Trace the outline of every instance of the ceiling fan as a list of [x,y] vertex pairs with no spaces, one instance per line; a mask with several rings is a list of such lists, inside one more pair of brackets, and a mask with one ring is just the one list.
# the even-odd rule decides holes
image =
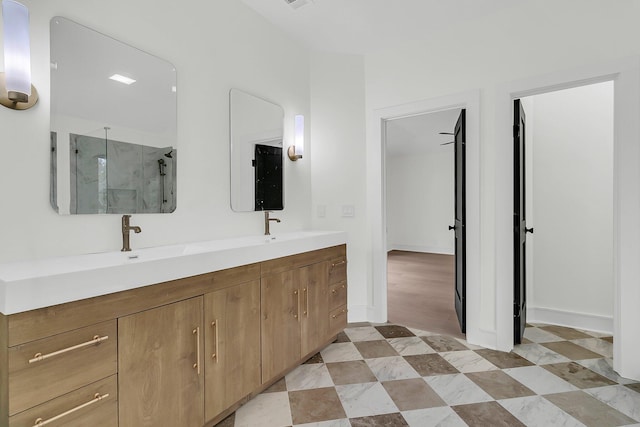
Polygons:
[[[454,135],[454,133],[448,132],[439,132],[440,135]],[[453,143],[456,141],[452,141],[448,142],[440,144],[441,146],[446,145],[448,145]]]

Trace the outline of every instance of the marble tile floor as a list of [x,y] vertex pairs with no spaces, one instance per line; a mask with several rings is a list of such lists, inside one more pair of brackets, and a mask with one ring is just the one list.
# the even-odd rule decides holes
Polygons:
[[444,426],[564,426],[569,427],[640,426],[640,383],[619,377],[612,369],[612,337],[597,333],[550,325],[528,325],[523,342],[508,354],[471,345],[464,340],[394,325],[353,324],[339,335],[337,340],[270,388],[240,408],[215,427],[282,427],[286,426],[323,427],[406,426],[417,427]]

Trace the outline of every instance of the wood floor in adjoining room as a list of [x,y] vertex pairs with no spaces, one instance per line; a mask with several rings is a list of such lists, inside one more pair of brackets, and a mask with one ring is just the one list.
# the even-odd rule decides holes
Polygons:
[[389,322],[457,337],[464,338],[459,326],[454,307],[455,256],[451,255],[402,251],[393,250],[388,253],[388,318]]

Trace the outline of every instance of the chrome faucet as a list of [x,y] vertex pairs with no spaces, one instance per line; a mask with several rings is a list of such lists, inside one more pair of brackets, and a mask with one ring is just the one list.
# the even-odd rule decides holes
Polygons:
[[270,218],[269,216],[270,212],[268,211],[264,211],[265,220],[265,231],[264,235],[270,235],[270,221],[274,221],[280,224],[281,220],[277,218]]
[[131,251],[130,244],[130,231],[134,231],[136,234],[141,232],[143,230],[138,226],[130,226],[130,219],[131,215],[122,215],[122,230],[123,246],[121,251]]

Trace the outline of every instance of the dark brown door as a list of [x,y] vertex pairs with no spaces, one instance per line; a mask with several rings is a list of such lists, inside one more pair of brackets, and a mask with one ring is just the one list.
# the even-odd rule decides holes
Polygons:
[[466,232],[465,228],[466,218],[466,176],[465,169],[466,165],[465,152],[465,109],[461,111],[454,130],[455,164],[455,225],[448,228],[455,230],[455,308],[462,334],[466,332]]
[[521,344],[526,324],[526,232],[533,233],[533,229],[526,229],[525,188],[525,144],[526,116],[520,100],[514,100],[514,123],[513,127],[514,143],[514,212],[513,216],[514,226],[514,344]]

